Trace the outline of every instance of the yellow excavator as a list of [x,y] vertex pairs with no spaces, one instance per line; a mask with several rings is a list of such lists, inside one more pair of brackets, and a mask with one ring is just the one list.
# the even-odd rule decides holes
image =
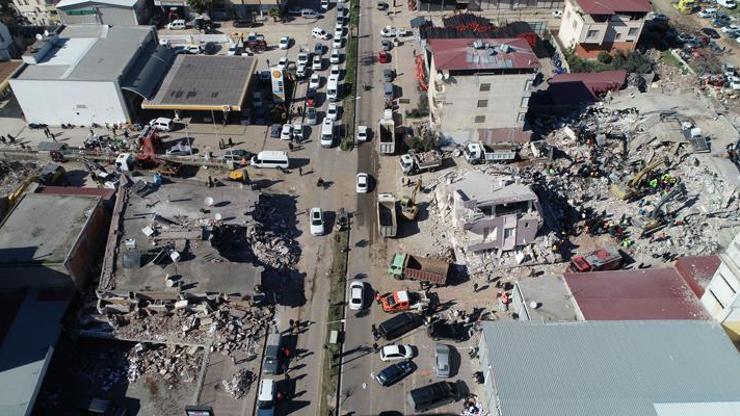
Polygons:
[[400,202],[401,212],[404,217],[410,221],[414,220],[418,212],[418,207],[416,204],[415,200],[417,193],[421,188],[422,184],[421,177],[417,181],[411,196],[403,196]]
[[686,15],[690,14],[694,11],[695,5],[695,0],[679,0],[675,3],[673,3],[674,7],[682,14]]
[[624,183],[614,183],[611,187],[611,191],[614,196],[622,200],[629,200],[641,193],[640,187],[648,174],[661,165],[669,165],[667,158],[654,157],[646,166],[636,173]]

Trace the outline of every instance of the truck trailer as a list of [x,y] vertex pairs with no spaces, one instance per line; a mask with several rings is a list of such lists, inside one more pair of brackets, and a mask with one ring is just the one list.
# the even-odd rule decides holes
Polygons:
[[392,109],[385,109],[383,118],[380,119],[378,124],[379,146],[379,154],[395,154],[396,140],[395,123]]
[[450,269],[451,264],[447,260],[427,257],[416,256],[404,253],[395,253],[388,270],[389,274],[398,280],[409,279],[424,282],[438,286],[443,286],[446,284]]
[[378,196],[377,208],[378,226],[379,234],[384,237],[389,238],[395,237],[397,233],[396,202],[395,196],[390,193],[379,193]]

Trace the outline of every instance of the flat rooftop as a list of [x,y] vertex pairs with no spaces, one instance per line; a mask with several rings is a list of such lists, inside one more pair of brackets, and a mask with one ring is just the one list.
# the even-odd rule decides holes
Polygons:
[[111,27],[103,25],[71,25],[66,27],[58,34],[58,39],[52,49],[43,56],[37,64],[27,64],[16,73],[15,80],[59,80],[82,81],[111,81],[116,80],[123,74],[129,63],[137,54],[138,49],[146,42],[148,37],[153,36],[153,29],[148,26],[117,26]]
[[498,409],[486,409],[499,416],[527,416],[538,415],[561,416],[660,416],[699,415],[728,416],[740,414],[740,358],[737,350],[718,322],[690,320],[655,321],[600,321],[545,323],[500,321],[483,323],[483,340],[489,361],[480,364],[490,370],[493,381],[486,380],[497,399]]
[[[122,235],[119,241],[120,247],[116,258],[112,292],[120,294],[147,291],[177,292],[177,288],[170,288],[165,285],[165,276],[181,276],[185,289],[195,293],[230,293],[253,294],[254,284],[260,284],[263,269],[247,261],[231,261],[225,258],[212,246],[207,232],[202,232],[202,226],[206,226],[218,216],[223,224],[247,226],[253,222],[251,214],[259,199],[259,193],[250,189],[227,186],[208,188],[199,183],[178,182],[164,184],[157,190],[143,197],[129,189],[127,205],[122,214]],[[154,261],[154,256],[169,243],[183,256],[176,263],[166,259],[162,262]],[[142,253],[141,267],[124,267],[124,256],[130,244],[135,244],[136,250]],[[151,239],[143,231],[146,227],[157,228],[158,232]],[[240,247],[242,257],[247,258],[247,247]],[[205,200],[213,197],[213,204],[209,207]]]
[[584,273],[564,273],[564,279],[573,295],[584,320],[609,320],[692,319],[708,320],[710,317],[689,285],[674,268],[652,268],[648,269],[603,271]]
[[491,176],[479,171],[469,171],[461,180],[450,185],[454,190],[466,198],[471,201],[477,201],[478,205],[482,205],[487,203],[500,204],[527,201],[538,201],[537,196],[528,185],[517,183],[509,183],[501,182],[508,180],[507,178]]
[[15,264],[42,263],[63,263],[85,225],[90,214],[101,200],[96,196],[74,195],[26,194],[0,225],[0,266],[11,266]]
[[[539,277],[524,279],[517,281],[514,290],[520,292],[514,296],[519,296],[522,300],[522,310],[518,311],[520,320],[526,320],[536,322],[565,321],[574,321],[578,320],[579,315],[571,293],[562,278],[558,276],[543,276]],[[532,302],[536,303],[536,307],[530,306]]]
[[143,109],[178,110],[222,111],[226,107],[231,111],[240,111],[245,98],[246,92],[257,62],[256,58],[243,56],[187,55],[178,55],[154,97],[150,100],[145,100],[142,104]]

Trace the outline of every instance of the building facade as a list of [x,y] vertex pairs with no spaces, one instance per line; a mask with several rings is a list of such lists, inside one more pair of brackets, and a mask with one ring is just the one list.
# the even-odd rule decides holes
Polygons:
[[701,298],[701,302],[712,316],[723,325],[725,329],[734,341],[740,341],[740,297],[737,293],[740,293],[740,234],[738,234],[728,248],[724,254],[720,255],[721,263]]
[[0,21],[0,62],[7,61],[11,59],[12,52],[13,46],[13,40],[11,36],[7,26]]
[[130,122],[144,99],[151,98],[175,57],[171,49],[159,45],[154,27],[142,26],[72,25],[63,27],[61,31],[35,42],[23,57],[24,65],[18,70],[10,81],[11,87],[22,109],[27,122],[54,125],[65,123],[83,125]]
[[58,0],[12,0],[19,13],[33,25],[46,26],[59,22],[55,5]]
[[601,51],[611,52],[617,50],[628,51],[634,50],[641,34],[645,21],[647,13],[651,11],[651,3],[647,0],[566,0],[564,13],[562,17],[558,34],[558,38],[565,48],[572,48],[578,56],[586,58],[596,58]]
[[429,81],[428,96],[430,112],[430,122],[447,138],[460,144],[477,139],[479,129],[502,129],[523,130],[533,81],[540,66],[535,54],[524,39],[429,39],[427,43],[426,66]]
[[153,4],[151,0],[61,0],[56,6],[61,22],[65,24],[102,24],[114,26],[119,25],[127,26],[144,25],[149,25],[153,10]]
[[488,11],[503,10],[540,9],[549,9],[562,8],[563,0],[481,0],[474,2],[464,0],[419,0],[416,2],[418,11],[448,11],[464,9],[471,11]]

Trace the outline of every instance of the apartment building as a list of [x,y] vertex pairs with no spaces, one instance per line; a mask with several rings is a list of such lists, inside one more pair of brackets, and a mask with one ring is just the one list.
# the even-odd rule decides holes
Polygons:
[[456,39],[427,39],[425,63],[429,81],[428,96],[430,112],[430,121],[445,137],[459,143],[463,143],[478,139],[478,130],[493,129],[504,133],[508,130],[519,133],[523,130],[532,84],[541,65],[525,38],[482,39],[460,38]]
[[611,52],[616,50],[631,51],[635,49],[644,25],[647,13],[651,11],[651,5],[649,0],[566,0],[564,12],[558,34],[560,40],[564,47],[573,49],[578,56],[591,59],[596,58],[601,51]]
[[19,13],[28,20],[31,24],[43,26],[54,24],[59,21],[55,5],[59,0],[13,0],[13,3],[16,7]]

